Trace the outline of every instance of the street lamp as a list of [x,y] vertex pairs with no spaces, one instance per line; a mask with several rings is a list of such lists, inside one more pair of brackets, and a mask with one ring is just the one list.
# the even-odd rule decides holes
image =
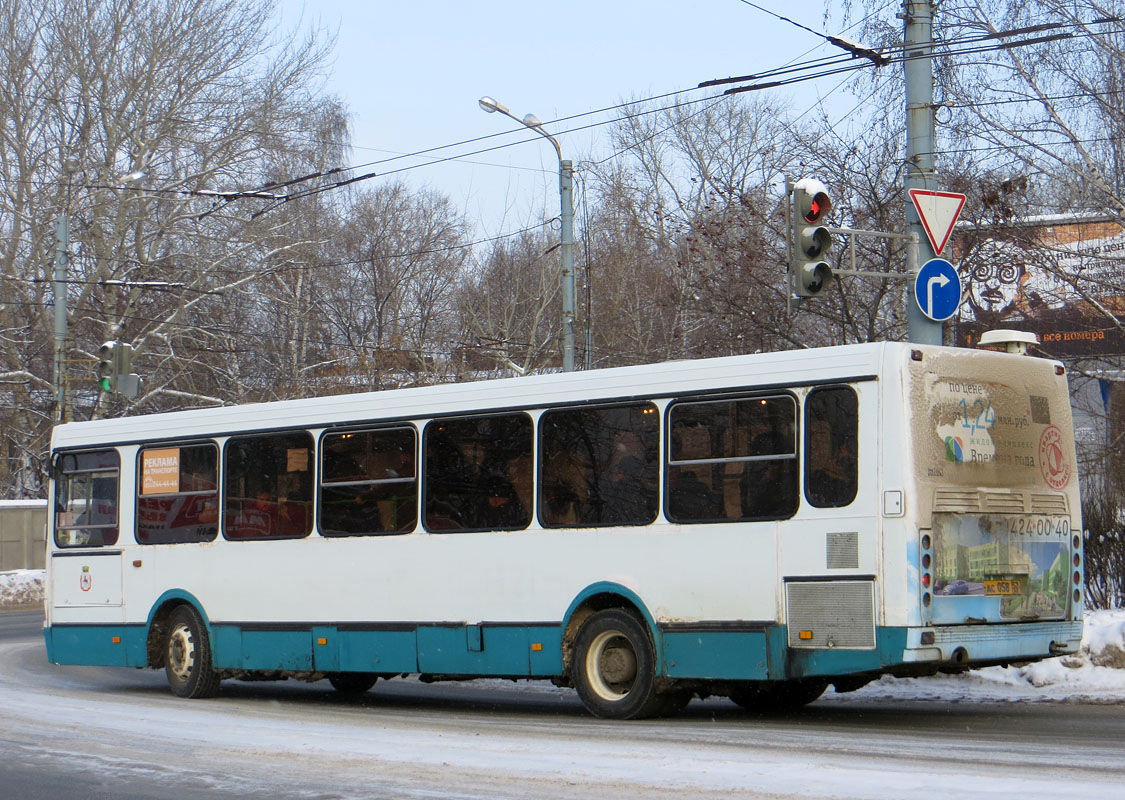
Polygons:
[[567,372],[574,371],[575,340],[574,335],[575,309],[575,278],[573,264],[573,171],[572,161],[563,159],[560,146],[557,140],[543,129],[541,121],[534,114],[528,114],[522,119],[515,117],[509,109],[491,97],[486,96],[479,99],[480,108],[489,113],[499,112],[520,123],[539,134],[552,143],[558,156],[561,215],[561,257],[562,263],[561,286],[563,303],[562,322],[563,348],[563,370]]

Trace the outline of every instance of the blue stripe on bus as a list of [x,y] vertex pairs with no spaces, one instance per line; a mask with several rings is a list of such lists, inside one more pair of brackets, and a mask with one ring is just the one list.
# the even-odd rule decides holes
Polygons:
[[305,629],[256,627],[249,628],[219,623],[213,626],[212,644],[214,664],[217,669],[238,670],[322,672],[419,673],[455,675],[554,676],[562,673],[561,645],[562,637],[560,626],[474,626],[420,625],[408,630],[351,630],[346,626],[314,626]]
[[[217,623],[212,628],[213,663],[217,669],[304,672],[367,672],[383,674],[418,673],[458,676],[551,677],[563,674],[561,625],[420,625],[380,631],[375,624],[359,631],[344,625],[275,628]],[[657,639],[665,677],[723,680],[766,680],[876,672],[905,662],[908,628],[876,628],[876,648],[869,650],[788,648],[786,626],[777,625],[758,630],[665,632]],[[43,629],[49,662],[60,664],[147,667],[147,625],[57,625]],[[973,662],[1047,655],[1051,642],[1078,644],[1082,623],[1063,621],[1036,631],[1041,636],[1027,637],[1031,626],[1000,626],[1018,628],[994,641],[965,628],[939,630],[939,644],[947,659],[954,644],[965,644]]]
[[[901,664],[907,645],[907,628],[877,628],[875,629],[876,647],[870,650],[787,648],[785,674],[769,676],[780,678],[792,678],[840,675],[878,671],[887,666]],[[778,627],[787,637],[787,629],[783,626]]]
[[48,662],[57,664],[136,667],[147,667],[147,627],[142,625],[125,625],[119,624],[102,626],[66,625],[45,628],[44,633]]

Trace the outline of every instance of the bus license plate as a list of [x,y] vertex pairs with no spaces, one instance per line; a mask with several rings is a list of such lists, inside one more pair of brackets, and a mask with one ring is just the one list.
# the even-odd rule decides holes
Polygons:
[[985,590],[985,594],[989,596],[1004,596],[1017,595],[1021,593],[1021,580],[1013,579],[1011,580],[987,580],[984,582]]

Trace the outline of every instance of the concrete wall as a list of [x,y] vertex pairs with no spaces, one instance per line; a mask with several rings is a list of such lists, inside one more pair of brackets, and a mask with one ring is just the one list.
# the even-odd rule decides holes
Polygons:
[[42,569],[45,565],[45,532],[47,504],[45,500],[27,500],[25,501],[0,501],[0,572],[19,569]]

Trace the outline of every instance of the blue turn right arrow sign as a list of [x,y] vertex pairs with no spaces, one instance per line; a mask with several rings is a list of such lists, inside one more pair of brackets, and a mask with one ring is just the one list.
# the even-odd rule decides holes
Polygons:
[[920,309],[925,316],[937,322],[942,322],[955,315],[962,299],[962,289],[956,269],[951,262],[940,258],[935,258],[926,262],[918,272],[915,282],[915,299]]

